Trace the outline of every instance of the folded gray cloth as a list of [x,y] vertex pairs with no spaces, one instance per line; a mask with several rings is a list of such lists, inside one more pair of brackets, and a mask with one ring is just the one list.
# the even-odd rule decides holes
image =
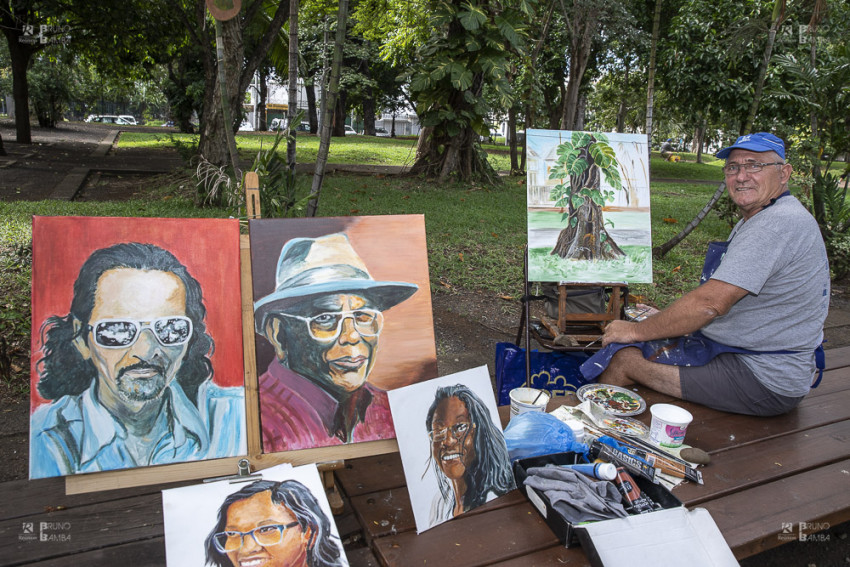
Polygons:
[[524,484],[541,491],[549,500],[553,508],[572,524],[588,521],[603,520],[628,516],[622,505],[622,497],[614,484],[608,481],[596,480],[570,469],[552,465],[541,467],[533,467],[529,469]]

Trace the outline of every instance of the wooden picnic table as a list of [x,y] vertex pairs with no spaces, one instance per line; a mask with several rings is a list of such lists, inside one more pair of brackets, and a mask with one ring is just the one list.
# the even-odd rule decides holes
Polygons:
[[[795,411],[775,418],[754,418],[728,414],[677,401],[694,415],[685,441],[710,453],[712,462],[702,469],[704,485],[684,483],[672,491],[688,508],[701,507],[709,511],[736,557],[741,559],[798,538],[801,523],[811,530],[850,521],[850,346],[826,351],[827,369],[820,387],[812,391]],[[346,513],[336,518],[341,537],[349,542],[348,557],[352,566],[526,566],[537,565],[580,566],[588,564],[581,547],[564,548],[520,490],[512,492],[458,518],[417,535],[399,454],[389,454],[348,460],[345,468],[334,473],[346,497]],[[128,567],[166,564],[160,489],[193,483],[187,482],[66,496],[63,478],[17,481],[0,484],[0,565],[118,565]],[[669,397],[638,387],[648,404],[671,401]],[[561,404],[575,405],[576,397],[569,396],[551,401],[550,410]],[[48,541],[37,541],[42,521],[47,524]],[[649,424],[647,411],[636,418]],[[503,420],[507,418],[507,408],[501,408]]]

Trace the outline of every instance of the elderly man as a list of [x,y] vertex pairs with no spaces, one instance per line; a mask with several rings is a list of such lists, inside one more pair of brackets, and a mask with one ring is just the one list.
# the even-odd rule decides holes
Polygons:
[[[786,188],[793,168],[785,162],[784,141],[767,132],[739,137],[735,143],[716,154],[727,161],[724,168],[728,193],[743,215],[726,242],[712,244],[707,255],[700,286],[655,315],[640,322],[613,321],[604,332],[603,349],[581,367],[587,378],[597,376],[610,358],[610,363],[601,375],[600,382],[622,385],[634,381],[672,396],[729,412],[762,416],[783,414],[796,406],[812,386],[816,367],[816,349],[822,354],[823,325],[828,311],[830,280],[826,252],[816,220]],[[656,341],[679,336],[676,340]]]
[[70,312],[66,317],[53,316],[44,324],[44,357],[40,360],[38,390],[42,397],[54,401],[37,409],[31,419],[30,478],[35,478],[237,455],[245,452],[243,388],[220,388],[211,382],[213,369],[208,356],[213,350],[213,340],[206,334],[201,286],[169,251],[149,244],[123,243],[93,252],[82,266],[76,282]]
[[298,238],[288,241],[281,251],[277,267],[275,291],[255,303],[255,329],[273,345],[276,357],[259,381],[263,446],[265,452],[291,450],[389,438],[393,436],[393,425],[386,394],[367,382],[375,362],[383,320],[383,312],[412,296],[419,289],[415,283],[375,281],[345,235],[338,233],[316,238]]

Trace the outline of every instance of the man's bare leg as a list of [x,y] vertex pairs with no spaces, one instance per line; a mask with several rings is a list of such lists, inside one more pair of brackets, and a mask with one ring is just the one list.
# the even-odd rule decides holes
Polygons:
[[647,361],[638,348],[631,347],[620,350],[615,354],[606,370],[600,376],[598,380],[601,383],[623,386],[636,382],[659,392],[681,399],[682,394],[678,367]]

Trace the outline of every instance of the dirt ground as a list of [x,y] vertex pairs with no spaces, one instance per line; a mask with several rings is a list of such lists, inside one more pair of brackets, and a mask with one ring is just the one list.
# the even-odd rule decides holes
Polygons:
[[[90,162],[93,168],[108,161],[111,167],[121,167],[121,153],[112,152],[100,159],[89,158],[100,142],[110,134],[104,125],[64,124],[54,132],[34,128],[34,146],[23,146],[15,143],[11,123],[0,121],[0,130],[8,155],[0,158],[0,201],[46,199],[57,184],[61,183],[71,169]],[[496,342],[515,341],[520,315],[520,302],[516,299],[506,300],[496,295],[473,290],[441,289],[432,294],[439,373],[444,375],[486,364],[493,374]],[[744,567],[792,566],[809,567],[837,567],[850,564],[850,523],[830,527],[825,542],[790,542],[741,562]],[[0,482],[26,478],[28,465],[28,426],[29,404],[25,395],[10,390],[8,383],[0,382]],[[137,174],[102,174],[89,175],[86,184],[76,198],[80,200],[104,200],[125,199],[142,191],[145,177]],[[828,349],[850,344],[850,283],[844,282],[834,287],[827,329]],[[125,162],[136,167],[145,156],[127,155]]]

